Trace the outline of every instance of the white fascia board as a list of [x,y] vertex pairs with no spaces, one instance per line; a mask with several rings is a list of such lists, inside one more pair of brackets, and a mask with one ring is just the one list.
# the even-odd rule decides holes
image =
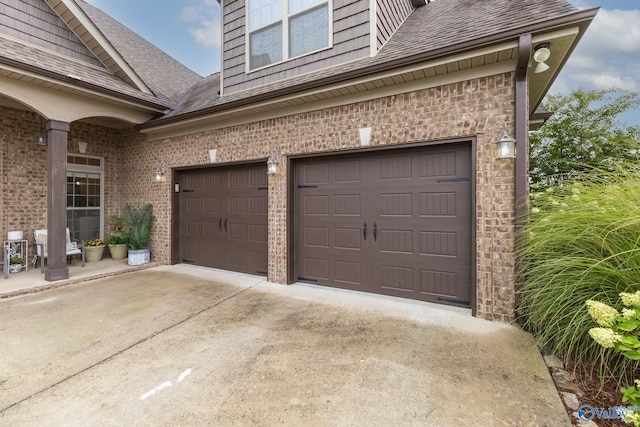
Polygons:
[[143,81],[122,57],[109,41],[88,17],[80,7],[76,3],[74,0],[60,0],[74,16],[98,43],[117,64],[122,70],[134,83],[139,90],[147,94],[151,95],[153,94]]

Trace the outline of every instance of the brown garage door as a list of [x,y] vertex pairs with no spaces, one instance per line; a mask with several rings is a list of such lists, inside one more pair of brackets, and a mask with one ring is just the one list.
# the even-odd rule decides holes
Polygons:
[[182,262],[254,274],[267,274],[267,182],[266,165],[260,164],[246,166],[205,169],[186,171],[181,174],[181,225],[180,248]]
[[445,146],[395,150],[391,152],[303,160],[296,164],[297,210],[297,280],[338,287],[429,301],[470,306],[471,234],[470,144],[459,144]]

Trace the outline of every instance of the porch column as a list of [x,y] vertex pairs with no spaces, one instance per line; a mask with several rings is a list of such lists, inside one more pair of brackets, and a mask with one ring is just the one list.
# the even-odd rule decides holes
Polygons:
[[49,120],[46,124],[48,149],[47,172],[48,187],[47,196],[47,227],[48,231],[47,246],[47,265],[45,271],[45,280],[52,281],[67,279],[69,275],[66,258],[66,209],[67,205],[66,201],[67,193],[66,185],[67,147],[68,134],[70,127],[69,123],[53,120]]

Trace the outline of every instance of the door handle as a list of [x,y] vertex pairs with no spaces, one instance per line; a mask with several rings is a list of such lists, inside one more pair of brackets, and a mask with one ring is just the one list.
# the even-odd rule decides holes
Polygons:
[[367,237],[367,226],[366,221],[363,226],[363,235],[365,241]]
[[228,221],[227,223],[227,218],[225,218],[224,225],[225,232],[227,231]]
[[374,223],[373,230],[374,241],[377,241],[377,223]]
[[219,230],[222,231],[222,218],[220,218],[219,221]]

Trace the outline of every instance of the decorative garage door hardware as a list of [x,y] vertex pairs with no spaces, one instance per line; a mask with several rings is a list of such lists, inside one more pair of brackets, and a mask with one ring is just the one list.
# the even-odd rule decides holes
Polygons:
[[268,266],[267,233],[268,184],[265,164],[259,164],[209,168],[179,172],[180,187],[190,189],[180,194],[179,208],[180,224],[180,258],[196,265],[254,274],[266,275]]
[[472,228],[471,143],[457,142],[451,144],[401,149],[383,152],[300,159],[295,162],[295,272],[297,280],[323,285],[468,307],[472,304]]
[[[367,240],[367,223],[365,222],[363,226],[363,234],[364,240]],[[377,241],[377,223],[374,223],[373,230],[374,241]]]

